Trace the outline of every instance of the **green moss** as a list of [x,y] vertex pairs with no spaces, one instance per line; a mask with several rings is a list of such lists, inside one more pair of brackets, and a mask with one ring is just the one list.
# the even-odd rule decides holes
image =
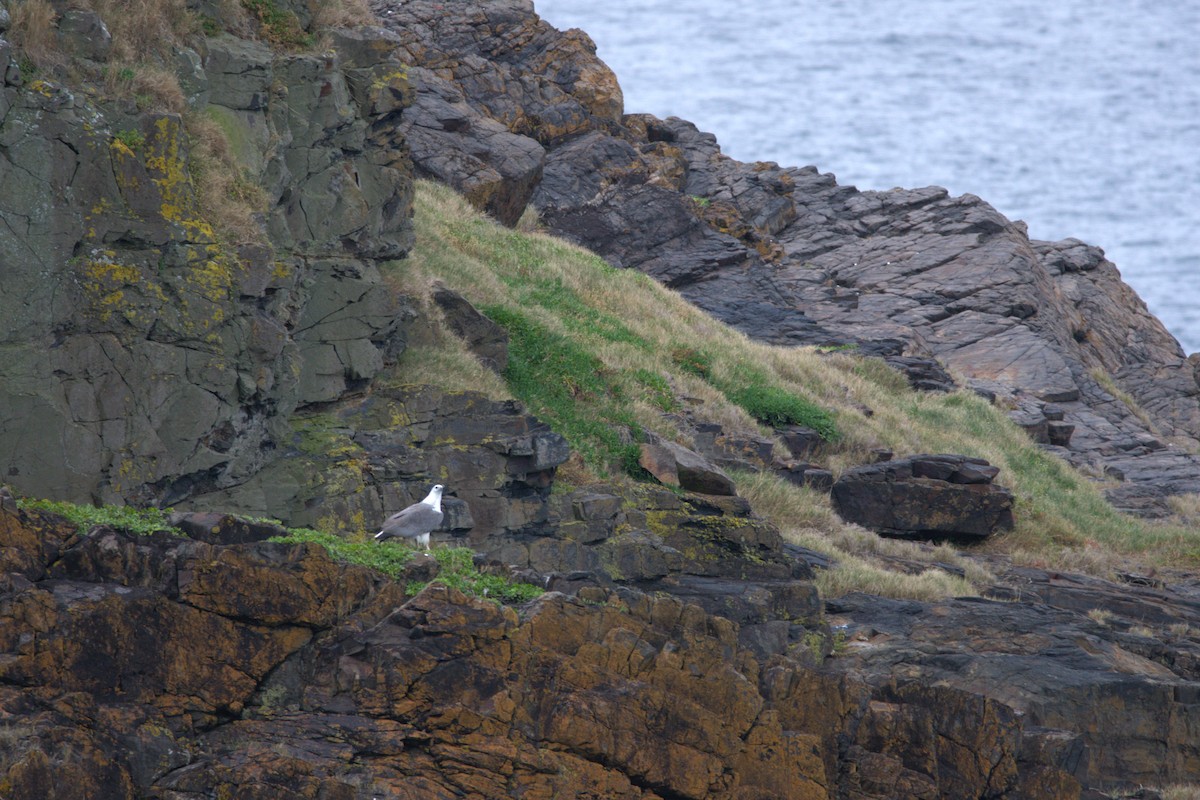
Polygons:
[[761,423],[775,427],[792,424],[801,425],[811,428],[828,441],[837,441],[839,434],[833,416],[826,410],[802,397],[782,389],[771,380],[766,371],[748,363],[740,362],[726,378],[709,381],[724,393],[729,400],[739,406]]
[[311,543],[320,545],[325,548],[333,559],[342,563],[356,564],[374,569],[394,579],[399,578],[416,551],[398,542],[366,540],[358,540],[306,528],[289,529],[287,536],[274,537],[269,541],[289,543]]
[[[527,602],[543,594],[543,590],[533,585],[516,582],[506,576],[480,573],[473,563],[474,552],[467,548],[448,547],[433,549],[432,554],[439,564],[440,570],[434,581],[474,596],[498,603],[518,604]],[[408,593],[415,594],[425,587],[426,583],[412,582],[405,588]]]
[[564,436],[587,462],[601,466],[614,463],[629,471],[636,465],[639,452],[636,445],[622,440],[618,430],[641,431],[629,407],[629,400],[618,375],[604,365],[602,361],[575,341],[550,330],[522,312],[503,306],[487,306],[482,311],[509,332],[509,356],[505,377],[513,394],[526,403],[532,413],[548,422],[554,430]]
[[21,509],[47,512],[64,517],[83,532],[98,524],[141,535],[163,531],[182,536],[182,531],[168,524],[166,511],[157,508],[141,509],[125,506],[99,506],[77,505],[69,502],[38,499],[20,499],[17,504]]

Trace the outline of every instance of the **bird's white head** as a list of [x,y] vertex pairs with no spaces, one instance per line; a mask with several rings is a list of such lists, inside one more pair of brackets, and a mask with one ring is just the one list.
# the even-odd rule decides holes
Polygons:
[[430,492],[422,502],[433,506],[435,509],[440,511],[441,499],[444,488],[440,483],[432,487]]

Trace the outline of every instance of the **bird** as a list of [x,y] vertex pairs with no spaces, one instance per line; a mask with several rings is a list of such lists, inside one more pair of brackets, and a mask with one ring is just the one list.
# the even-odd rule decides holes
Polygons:
[[433,486],[428,495],[421,501],[405,508],[389,517],[374,538],[379,541],[391,538],[415,539],[419,547],[428,551],[431,531],[439,526],[444,515],[441,509],[441,498],[444,488],[440,483]]

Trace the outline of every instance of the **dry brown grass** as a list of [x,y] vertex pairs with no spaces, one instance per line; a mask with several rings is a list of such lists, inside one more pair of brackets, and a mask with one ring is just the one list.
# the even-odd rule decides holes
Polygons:
[[233,244],[266,243],[266,235],[258,215],[265,211],[268,202],[265,192],[260,185],[249,180],[231,154],[224,132],[217,123],[202,115],[190,114],[185,117],[191,146],[190,161],[192,177],[195,182],[200,206],[218,234]]
[[1164,787],[1159,790],[1163,796],[1163,800],[1200,800],[1200,785],[1192,784],[1174,785]]
[[375,24],[377,20],[365,0],[337,0],[333,2],[325,2],[321,4],[314,16],[313,27],[317,29],[344,28],[366,25]]
[[187,101],[174,72],[155,66],[142,66],[134,73],[130,87],[139,107],[183,114],[187,108]]
[[56,23],[57,16],[53,8],[47,0],[25,0],[10,5],[11,24],[8,34],[14,44],[33,65],[43,69],[64,64],[65,59],[57,44]]
[[186,43],[200,31],[197,19],[187,7],[186,0],[89,0],[82,2],[76,4],[89,7],[101,16],[113,37],[112,62],[120,64],[156,63],[164,67],[170,63],[173,45]]

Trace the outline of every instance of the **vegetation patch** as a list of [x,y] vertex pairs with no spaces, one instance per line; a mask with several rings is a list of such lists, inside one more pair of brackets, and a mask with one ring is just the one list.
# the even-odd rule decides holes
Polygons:
[[813,429],[829,442],[839,438],[837,427],[830,413],[803,398],[767,382],[766,376],[759,371],[746,367],[742,372],[751,376],[738,381],[728,381],[719,386],[730,400],[747,411],[754,419],[772,427],[780,427],[791,424],[802,425]]
[[288,10],[281,8],[272,0],[242,0],[242,5],[260,25],[260,35],[270,43],[287,48],[300,49],[311,47],[314,43],[314,37],[304,30],[295,14]]
[[589,462],[618,463],[626,467],[637,461],[637,446],[621,440],[620,429],[638,431],[637,421],[627,407],[629,398],[622,385],[600,359],[572,339],[550,330],[527,315],[510,307],[495,305],[482,308],[485,313],[509,332],[509,356],[505,377],[514,394],[528,405],[531,412],[548,422],[572,443]]
[[[370,538],[337,535],[307,528],[293,528],[284,536],[273,537],[268,541],[293,544],[308,543],[321,545],[335,561],[363,566],[376,570],[395,580],[402,578],[409,563],[418,551],[399,541],[376,541]],[[456,547],[438,547],[431,551],[439,566],[439,572],[434,581],[451,587],[470,595],[500,603],[517,604],[527,602],[545,593],[539,587],[517,582],[506,576],[481,573],[473,562],[474,553],[470,548]],[[428,585],[423,582],[409,582],[405,591],[412,596]]]
[[[434,581],[471,595],[498,603],[519,604],[528,602],[544,594],[543,590],[530,584],[516,582],[507,576],[481,573],[473,563],[474,552],[468,548],[448,547],[433,549],[432,554],[439,564],[440,570]],[[429,584],[414,581],[406,587],[407,594],[416,594]]]
[[272,537],[269,541],[287,543],[311,543],[323,546],[335,561],[368,567],[376,570],[395,580],[402,576],[415,551],[397,542],[377,542],[372,539],[356,539],[323,532],[307,528],[292,528],[286,536]]
[[[511,364],[502,388],[493,380],[477,380],[465,367],[474,357],[463,341],[443,331],[421,343],[421,360],[453,371],[462,388],[476,388],[496,399],[519,398],[567,439],[578,455],[562,470],[576,485],[638,469],[631,432],[649,431],[688,444],[676,421],[682,414],[699,423],[718,423],[727,430],[772,435],[771,427],[795,423],[819,430],[827,442],[814,457],[834,473],[872,459],[872,451],[884,449],[902,456],[917,453],[956,453],[983,458],[1001,469],[998,481],[1014,492],[1016,528],[977,547],[1043,566],[1082,569],[1103,575],[1135,557],[1148,565],[1200,564],[1200,537],[1194,529],[1145,522],[1114,511],[1097,485],[1039,447],[998,408],[968,391],[948,394],[913,391],[904,376],[877,358],[863,357],[849,348],[776,347],[753,341],[717,321],[640,272],[613,268],[597,256],[549,236],[516,232],[487,220],[447,187],[421,181],[415,195],[416,246],[408,259],[394,264],[387,274],[397,289],[417,298],[428,297],[433,282],[444,282],[509,331]],[[765,487],[770,475],[758,479],[736,476],[740,493],[791,540],[829,554],[842,567],[828,576],[825,591],[865,590],[910,597],[971,593],[995,580],[984,568],[950,550],[888,540],[841,521],[826,496],[781,482]],[[883,579],[895,559],[930,562],[924,574]],[[965,571],[967,582],[935,566],[938,561]],[[773,508],[753,492],[779,496]]]
[[82,531],[101,525],[136,534],[145,535],[162,531],[182,536],[182,531],[169,524],[167,517],[169,512],[156,508],[140,509],[128,506],[101,506],[79,505],[67,502],[41,499],[18,499],[18,507],[24,510],[47,512],[63,517]]

